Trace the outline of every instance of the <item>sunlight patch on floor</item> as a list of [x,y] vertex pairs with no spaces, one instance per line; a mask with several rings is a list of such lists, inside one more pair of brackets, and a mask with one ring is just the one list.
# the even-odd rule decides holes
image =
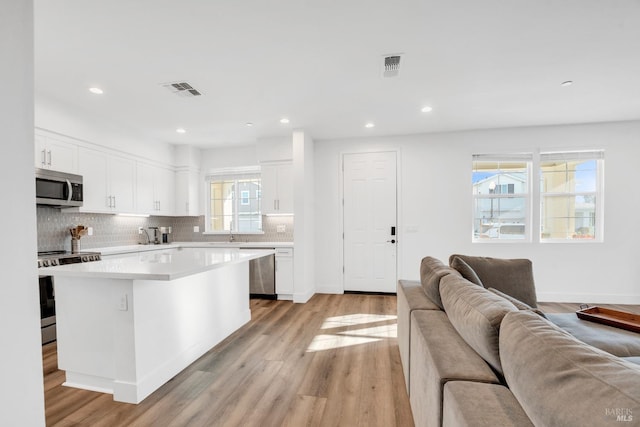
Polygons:
[[396,320],[398,316],[392,315],[364,314],[351,314],[353,315],[348,315],[332,317],[325,319],[321,329],[327,329],[347,326],[351,326],[383,321],[390,320]]
[[[313,352],[346,347],[363,344],[381,341],[385,339],[397,338],[397,316],[393,315],[365,314],[355,314],[326,318],[321,328],[323,330],[338,328],[349,328],[348,330],[337,331],[333,334],[327,333],[316,335],[307,349],[307,352]],[[379,325],[380,322],[387,322],[387,324]],[[358,328],[350,328],[349,327],[360,327]]]

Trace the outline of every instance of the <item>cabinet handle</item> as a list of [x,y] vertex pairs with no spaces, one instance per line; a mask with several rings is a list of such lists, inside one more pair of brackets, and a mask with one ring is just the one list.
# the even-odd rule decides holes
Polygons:
[[50,167],[52,163],[52,154],[51,150],[48,150],[48,161],[47,163]]
[[276,201],[275,198],[273,203],[274,205],[274,210],[277,210],[276,203]]
[[161,202],[159,201],[157,201],[157,210],[160,211],[161,209]]
[[44,166],[46,165],[46,151],[44,148],[41,152],[41,165]]
[[116,196],[113,196],[113,208],[116,208]]

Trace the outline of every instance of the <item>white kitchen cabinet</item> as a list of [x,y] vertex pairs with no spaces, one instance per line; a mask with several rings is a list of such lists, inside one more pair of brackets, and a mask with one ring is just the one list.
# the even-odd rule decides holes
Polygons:
[[262,214],[293,214],[293,167],[291,162],[284,163],[262,163],[261,168],[262,194]]
[[154,215],[173,215],[174,211],[174,206],[175,178],[172,170],[144,163],[138,162],[136,170],[137,210],[140,213]]
[[275,249],[275,272],[276,294],[284,296],[288,296],[293,295],[294,291],[293,270],[293,248],[287,248],[284,247]]
[[39,134],[35,134],[35,166],[38,168],[48,169],[76,174],[78,173],[78,146],[52,137]]
[[190,170],[178,170],[176,173],[175,198],[176,202],[175,207],[175,214],[179,216],[198,216],[200,207],[200,175],[198,171]]
[[78,159],[78,173],[83,176],[83,183],[84,203],[80,211],[91,212],[135,213],[135,192],[136,164],[134,160],[91,149],[80,147]]

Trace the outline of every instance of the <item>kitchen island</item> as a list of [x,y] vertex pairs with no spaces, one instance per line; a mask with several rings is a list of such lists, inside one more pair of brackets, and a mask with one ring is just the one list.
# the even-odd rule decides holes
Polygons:
[[58,367],[65,372],[67,386],[113,394],[114,400],[129,403],[138,403],[202,355],[250,320],[249,295],[249,260],[272,254],[273,250],[248,250],[209,248],[187,248],[180,247],[105,257],[102,261],[47,268],[47,273],[54,276],[58,337]]

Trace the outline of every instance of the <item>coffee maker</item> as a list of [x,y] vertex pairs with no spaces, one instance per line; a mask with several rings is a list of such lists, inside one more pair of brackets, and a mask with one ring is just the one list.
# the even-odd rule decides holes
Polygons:
[[172,232],[172,227],[160,227],[161,241],[164,244],[169,243],[169,234],[173,233]]

